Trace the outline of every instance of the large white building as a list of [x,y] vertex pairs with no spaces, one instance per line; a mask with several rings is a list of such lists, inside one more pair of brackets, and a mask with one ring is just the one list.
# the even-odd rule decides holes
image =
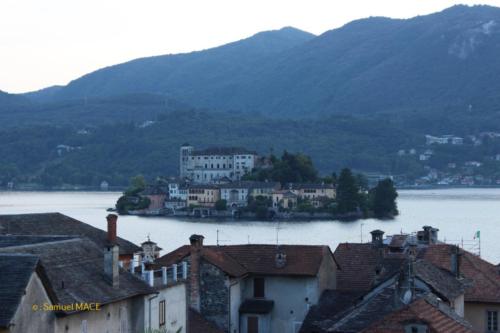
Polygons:
[[200,183],[204,184],[217,182],[224,179],[235,181],[240,180],[243,175],[251,171],[256,166],[257,158],[257,153],[244,148],[224,147],[210,148],[202,150],[195,150],[193,146],[186,144],[180,148],[180,178],[187,178],[196,183]]

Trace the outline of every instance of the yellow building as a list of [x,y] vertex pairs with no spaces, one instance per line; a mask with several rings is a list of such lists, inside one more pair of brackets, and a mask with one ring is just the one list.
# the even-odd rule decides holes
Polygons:
[[273,192],[272,197],[272,207],[276,209],[282,208],[285,209],[295,209],[297,206],[298,196],[290,190],[281,190]]
[[335,187],[331,184],[309,184],[305,183],[303,184],[293,184],[290,190],[298,196],[299,198],[308,200],[315,208],[321,207],[327,202],[336,199],[336,192]]
[[216,186],[210,185],[191,185],[188,189],[188,195],[187,202],[188,206],[208,207],[209,208],[214,207],[216,202],[220,199],[220,190]]

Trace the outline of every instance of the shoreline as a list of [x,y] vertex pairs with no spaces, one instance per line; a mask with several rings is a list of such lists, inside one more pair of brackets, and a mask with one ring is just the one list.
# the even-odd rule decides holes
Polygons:
[[[75,186],[74,188],[70,188],[66,187],[62,188],[52,188],[48,189],[34,188],[21,188],[9,189],[5,187],[0,187],[0,192],[41,192],[86,192],[109,193],[121,193],[126,190],[126,187],[116,186],[117,187],[112,187],[106,190],[100,189],[99,187],[85,186]],[[415,190],[456,189],[500,189],[500,185],[475,185],[471,186],[463,185],[434,185],[414,185],[396,186],[396,190]]]

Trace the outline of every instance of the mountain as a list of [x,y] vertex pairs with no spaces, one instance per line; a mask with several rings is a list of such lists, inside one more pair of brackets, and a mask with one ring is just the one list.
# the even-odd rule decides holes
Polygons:
[[29,99],[25,97],[20,95],[12,94],[7,93],[0,90],[0,114],[4,112],[7,112],[11,110],[17,110],[17,109],[30,107],[32,103],[31,103]]
[[206,91],[220,91],[219,96],[223,97],[230,90],[232,85],[245,80],[265,58],[273,56],[313,38],[312,34],[294,28],[288,27],[275,31],[268,31],[259,33],[249,38],[212,49],[184,54],[158,56],[134,60],[126,63],[101,69],[71,82],[54,94],[54,99],[60,100],[90,97],[97,97],[118,95],[132,93],[145,93],[162,94],[181,97],[187,102],[189,93],[191,98],[199,101],[198,106],[203,106],[203,98],[202,93]]
[[331,30],[317,37],[293,28],[264,32],[243,40],[212,49],[185,54],[160,56],[140,59],[96,71],[73,81],[53,94],[52,100],[110,96],[131,93],[150,93],[164,95],[196,107],[264,113],[276,116],[298,117],[337,114],[395,113],[399,115],[410,112],[497,112],[500,99],[500,80],[496,80],[500,67],[500,8],[485,6],[455,6],[438,13],[403,20],[375,17],[354,21],[338,29]]

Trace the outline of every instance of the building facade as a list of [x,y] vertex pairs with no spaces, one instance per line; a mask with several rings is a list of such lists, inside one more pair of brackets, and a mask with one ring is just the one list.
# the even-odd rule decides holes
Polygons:
[[242,148],[227,148],[223,147],[217,148],[210,148],[202,150],[195,150],[193,146],[186,144],[180,148],[180,169],[179,173],[181,178],[186,178],[195,183],[200,183],[205,184],[218,182],[222,179],[227,179],[231,181],[235,181],[240,180],[242,176],[251,171],[256,166],[258,153]]
[[169,265],[183,261],[189,262],[190,267],[188,305],[191,309],[219,328],[220,332],[233,333],[266,333],[297,332],[310,307],[317,303],[323,290],[336,288],[336,279],[337,265],[328,246],[262,245],[203,246],[203,236],[193,234],[190,238],[190,245],[185,245],[157,260],[157,265]]

